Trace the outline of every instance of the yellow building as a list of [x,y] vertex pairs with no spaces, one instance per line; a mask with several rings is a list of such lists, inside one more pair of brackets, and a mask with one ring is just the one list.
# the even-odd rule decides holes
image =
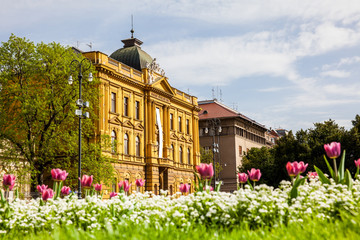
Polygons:
[[101,81],[100,88],[100,105],[99,120],[97,124],[98,130],[98,136],[107,135],[111,136],[112,146],[106,153],[116,160],[115,167],[117,176],[112,187],[111,191],[118,191],[117,181],[128,179],[132,184],[131,190],[135,190],[135,179],[139,178],[146,179],[146,190],[158,194],[160,189],[167,190],[172,194],[178,191],[181,183],[194,183],[194,166],[200,163],[200,158],[198,128],[198,113],[200,109],[197,103],[197,98],[182,92],[172,87],[164,72],[150,55],[141,49],[141,41],[133,37],[129,39],[121,40],[124,44],[123,48],[117,50],[109,56],[99,51],[95,51],[83,53],[85,57],[91,59],[97,70],[97,76]]

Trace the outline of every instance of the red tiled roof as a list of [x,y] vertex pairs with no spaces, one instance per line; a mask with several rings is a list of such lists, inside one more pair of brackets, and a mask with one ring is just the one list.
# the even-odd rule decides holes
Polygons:
[[202,109],[199,113],[199,118],[200,120],[213,118],[228,117],[236,117],[239,115],[236,112],[224,107],[220,105],[215,102],[209,102],[211,103],[207,103],[203,104],[199,103],[199,107],[203,108]]
[[198,104],[201,109],[202,109],[199,113],[199,120],[203,120],[215,118],[239,117],[255,124],[261,127],[266,129],[265,126],[255,121],[236,111],[220,103],[215,100],[207,100],[203,101],[199,101]]

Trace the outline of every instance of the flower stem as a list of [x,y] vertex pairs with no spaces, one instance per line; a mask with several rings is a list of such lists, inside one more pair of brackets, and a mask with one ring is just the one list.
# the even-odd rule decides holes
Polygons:
[[334,168],[335,178],[335,182],[338,183],[338,173],[337,169],[336,158],[333,158]]

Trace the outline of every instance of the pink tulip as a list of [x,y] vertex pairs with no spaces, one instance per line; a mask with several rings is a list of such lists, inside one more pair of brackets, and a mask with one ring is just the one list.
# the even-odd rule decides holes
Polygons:
[[38,185],[37,188],[38,192],[41,193],[45,190],[48,189],[48,185],[43,185],[45,184],[41,185]]
[[248,175],[245,173],[238,173],[238,179],[240,183],[246,183],[248,179]]
[[130,188],[131,184],[128,184],[130,183],[126,180],[122,181],[121,181],[118,183],[119,189],[123,189],[125,191],[123,192],[128,192]]
[[253,168],[249,171],[248,172],[248,173],[250,180],[255,181],[259,181],[261,176],[261,174],[260,169],[257,169]]
[[212,164],[213,163],[208,164],[202,163],[199,164],[201,165],[197,165],[196,168],[199,173],[203,179],[210,179],[212,178],[214,174],[214,170]]
[[95,191],[100,192],[101,192],[102,188],[102,184],[94,184]]
[[16,177],[12,174],[4,174],[3,179],[3,185],[6,190],[7,188],[11,191],[13,188],[15,184]]
[[145,180],[141,179],[136,179],[135,183],[137,187],[143,187],[145,183]]
[[179,189],[182,193],[186,193],[189,192],[190,186],[189,184],[181,184],[179,188]]
[[47,189],[42,192],[42,199],[45,201],[49,200],[48,199],[53,197],[54,195],[54,191],[50,188]]
[[360,168],[360,157],[358,160],[354,160],[355,164],[357,168]]
[[63,186],[61,190],[61,194],[65,196],[70,194],[70,190],[71,191],[70,187],[64,186]]
[[211,186],[204,186],[203,189],[204,191],[209,190],[209,191],[213,191],[213,187]]
[[325,144],[324,147],[326,153],[329,158],[334,159],[340,156],[341,154],[341,146],[339,142],[333,142],[329,144]]
[[110,195],[110,199],[118,195],[116,192],[111,192]]
[[51,171],[52,179],[55,181],[65,181],[68,175],[68,173],[64,170],[58,169],[59,168],[55,169],[52,169]]
[[307,176],[311,179],[319,178],[318,177],[318,176],[317,172],[308,172]]
[[80,183],[81,181],[81,186],[84,188],[91,188],[93,180],[93,175],[89,176],[87,175],[83,175],[81,180],[79,177]]
[[299,162],[295,161],[292,163],[288,162],[286,166],[287,171],[289,176],[294,177],[292,176],[297,176],[297,175],[302,173],[305,172],[308,165],[308,164],[305,165],[303,161]]
[[304,164],[303,160],[302,162],[301,160],[298,164],[298,167],[300,174],[305,172],[308,165],[309,164]]

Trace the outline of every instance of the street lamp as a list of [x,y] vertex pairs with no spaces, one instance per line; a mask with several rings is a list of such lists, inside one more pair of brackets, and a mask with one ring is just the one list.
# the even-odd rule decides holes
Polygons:
[[[79,91],[79,97],[76,101],[76,106],[77,104],[78,109],[75,110],[75,115],[79,117],[78,140],[78,198],[81,199],[81,180],[80,182],[81,174],[81,130],[82,132],[81,123],[81,119],[84,118],[89,118],[89,112],[85,112],[85,113],[82,112],[82,108],[88,108],[89,106],[89,102],[84,102],[82,99],[82,72],[85,72],[90,69],[90,68],[92,64],[91,60],[87,58],[82,59],[84,60],[79,61],[75,59],[70,64],[70,69],[74,69],[74,71],[78,71]],[[88,82],[92,82],[93,78],[92,74],[90,71],[88,78]],[[71,75],[70,75],[68,79],[68,83],[71,85],[73,83],[73,79]]]
[[210,119],[207,121],[207,125],[209,126],[211,131],[208,130],[210,129],[207,127],[205,129],[205,133],[207,134],[210,132],[210,136],[211,134],[213,138],[212,150],[213,154],[213,158],[214,176],[214,190],[216,187],[216,154],[220,153],[219,152],[219,143],[216,143],[215,138],[215,136],[220,136],[218,135],[222,132],[221,123],[220,119],[216,118],[212,119]]

